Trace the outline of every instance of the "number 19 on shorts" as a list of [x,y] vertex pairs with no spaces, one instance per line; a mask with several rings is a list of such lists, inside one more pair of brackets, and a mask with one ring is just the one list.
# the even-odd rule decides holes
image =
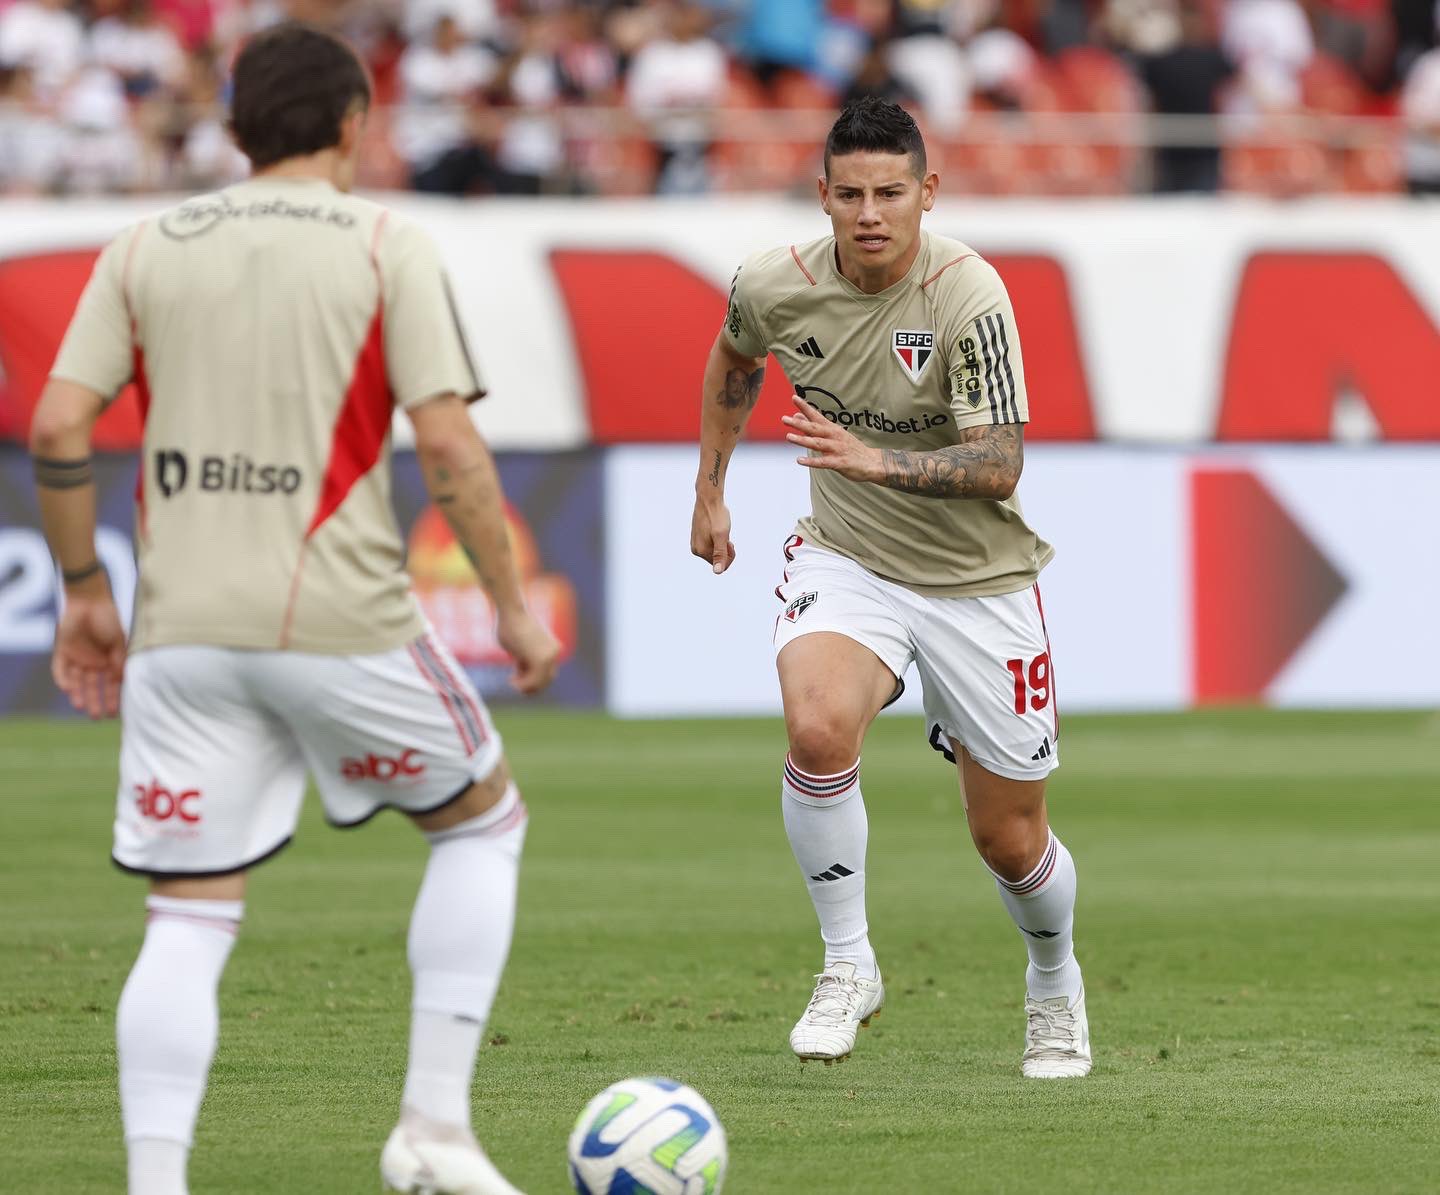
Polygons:
[[1022,716],[1029,710],[1041,711],[1049,704],[1051,697],[1050,664],[1049,652],[1043,652],[1027,662],[1020,658],[1008,660],[1006,665],[1012,675],[1014,683],[1014,713]]

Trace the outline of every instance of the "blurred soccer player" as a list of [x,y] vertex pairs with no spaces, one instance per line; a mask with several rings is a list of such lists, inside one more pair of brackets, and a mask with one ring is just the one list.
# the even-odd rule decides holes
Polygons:
[[[104,250],[74,316],[34,419],[31,442],[46,534],[66,581],[52,664],[57,684],[90,716],[123,716],[114,862],[151,879],[146,940],[120,1000],[116,1030],[131,1195],[183,1194],[188,1150],[218,1035],[217,986],[240,924],[247,871],[290,841],[309,771],[333,824],[357,826],[388,805],[409,815],[433,846],[408,934],[414,981],[409,1065],[399,1122],[380,1159],[384,1181],[398,1191],[513,1193],[471,1136],[469,1094],[477,1045],[508,955],[526,813],[486,710],[452,656],[430,631],[409,588],[390,500],[389,429],[396,404],[411,418],[425,483],[490,593],[521,692],[543,689],[556,669],[557,642],[526,610],[507,537],[497,471],[465,407],[484,392],[457,325],[436,246],[419,230],[376,204],[348,196],[371,90],[360,62],[340,40],[291,23],[256,36],[236,60],[231,128],[255,176],[128,229]],[[111,399],[133,379],[146,417],[137,508],[139,583],[129,646],[94,550],[95,503],[89,456],[92,424]]]
[[920,230],[938,187],[915,122],[895,104],[867,98],[845,109],[829,133],[818,193],[834,234],[751,256],[735,275],[727,317],[706,364],[692,551],[721,574],[736,557],[723,490],[729,460],[760,390],[767,351],[777,355],[796,391],[787,440],[806,450],[813,509],[786,544],[775,644],[790,751],[781,781],[784,824],[819,919],[825,954],[812,999],[790,1036],[791,1047],[801,1059],[843,1060],[885,996],[864,909],[867,815],[860,790],[860,749],[870,723],[900,692],[912,662],[921,678],[930,743],[957,764],[971,835],[1028,947],[1024,1076],[1085,1076],[1091,1065],[1082,980],[1071,946],[1076,874],[1070,854],[1048,827],[1044,780],[1059,760],[1051,658],[1035,579],[1053,552],[1026,524],[1016,496],[1028,410],[1020,347],[1011,305],[996,271],[967,246]]

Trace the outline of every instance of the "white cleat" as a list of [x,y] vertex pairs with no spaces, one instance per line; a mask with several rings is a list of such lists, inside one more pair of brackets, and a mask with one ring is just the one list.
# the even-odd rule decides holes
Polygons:
[[843,1061],[851,1054],[859,1028],[868,1026],[872,1018],[880,1014],[884,1001],[884,987],[879,975],[873,980],[857,977],[854,963],[838,962],[827,966],[817,977],[814,992],[806,1010],[789,1035],[791,1048],[801,1061],[823,1060],[826,1066]]
[[1027,994],[1025,1005],[1027,1019],[1026,1046],[1022,1059],[1022,1075],[1027,1078],[1062,1078],[1083,1077],[1091,1071],[1092,1061],[1083,986],[1073,1005],[1063,996],[1037,1001]]
[[384,1190],[412,1195],[524,1195],[503,1177],[467,1130],[435,1123],[406,1110],[383,1148],[380,1167]]

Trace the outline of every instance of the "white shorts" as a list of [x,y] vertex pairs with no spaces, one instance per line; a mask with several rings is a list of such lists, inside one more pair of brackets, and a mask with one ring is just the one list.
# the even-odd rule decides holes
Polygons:
[[930,744],[953,762],[952,743],[961,745],[987,770],[1014,780],[1041,780],[1058,766],[1058,718],[1049,648],[1038,586],[1002,595],[975,597],[927,597],[876,576],[846,557],[805,543],[793,535],[785,546],[787,564],[783,582],[775,591],[785,606],[775,623],[774,644],[777,655],[791,640],[815,632],[837,632],[870,648],[895,675],[902,691],[905,674],[913,661],[920,679]]
[[295,832],[308,773],[314,776],[328,821],[340,827],[358,826],[386,806],[417,814],[441,808],[491,772],[501,759],[502,746],[484,705],[451,654],[429,633],[403,647],[376,655],[339,656],[198,646],[161,646],[137,653],[127,663],[121,701],[122,741],[113,859],[121,868],[163,878],[227,874],[252,866],[281,850]]

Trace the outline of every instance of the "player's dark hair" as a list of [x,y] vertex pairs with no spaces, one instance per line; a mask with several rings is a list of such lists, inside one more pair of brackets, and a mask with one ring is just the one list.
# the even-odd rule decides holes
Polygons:
[[230,128],[240,149],[258,170],[288,158],[316,153],[339,144],[342,122],[356,103],[368,108],[371,98],[370,80],[358,57],[344,41],[319,29],[299,22],[286,22],[259,33],[245,44],[234,65]]
[[917,178],[924,178],[927,166],[926,150],[920,131],[911,115],[895,103],[876,97],[864,97],[849,104],[844,108],[830,130],[825,144],[824,159],[826,174],[828,178],[832,157],[857,152],[876,152],[906,155],[910,157],[912,170]]

